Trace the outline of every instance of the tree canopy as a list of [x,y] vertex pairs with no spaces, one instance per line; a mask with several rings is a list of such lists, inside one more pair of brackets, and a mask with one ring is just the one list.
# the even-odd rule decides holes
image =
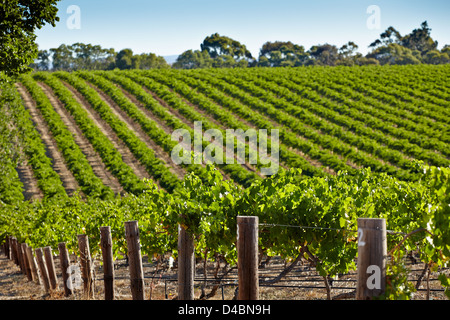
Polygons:
[[57,9],[56,4],[59,0],[9,0],[0,2],[0,71],[9,76],[14,76],[31,70],[28,66],[38,56],[38,48],[35,42],[36,39],[35,30],[40,28],[47,23],[54,26],[59,19],[57,16]]
[[117,52],[112,48],[103,48],[99,45],[86,44],[82,43],[75,43],[71,45],[62,44],[57,48],[51,48],[48,50],[40,50],[38,54],[37,58],[31,67],[37,70],[43,71],[48,70],[62,70],[66,71],[81,70],[111,70],[117,68],[122,70],[127,69],[142,69],[167,68],[171,67],[167,63],[164,58],[153,53],[134,54],[132,50],[127,48]]
[[203,42],[200,46],[202,51],[206,50],[213,59],[226,55],[238,60],[245,58],[249,59],[253,59],[253,58],[249,50],[247,50],[246,46],[237,41],[225,36],[222,36],[217,33],[212,35],[205,38]]
[[424,21],[419,28],[415,29],[409,34],[402,36],[394,27],[390,27],[380,34],[380,38],[371,43],[369,47],[374,49],[366,56],[378,60],[380,64],[418,64],[422,63],[433,64],[439,64],[450,63],[450,57],[445,45],[441,51],[437,50],[438,42],[432,39],[431,34],[431,28],[429,28],[427,21]]
[[[358,45],[351,40],[339,47],[329,43],[313,45],[309,50],[305,50],[304,46],[288,41],[268,41],[263,44],[259,52],[259,56],[255,59],[245,45],[233,39],[216,33],[206,37],[200,45],[200,50],[187,50],[180,55],[171,67],[181,69],[210,68],[263,67],[291,67],[317,65],[330,66],[347,65],[345,66],[375,64],[383,65],[388,64],[439,64],[450,63],[450,45],[444,46],[440,51],[437,47],[438,43],[431,36],[431,29],[425,20],[419,28],[412,30],[410,34],[402,35],[392,26],[381,33],[379,38],[372,42],[369,47],[371,51],[365,56],[358,51]],[[129,48],[121,49],[118,53],[112,48],[103,48],[99,45],[75,43],[71,45],[62,44],[57,48],[38,51],[36,60],[30,66],[37,70],[64,70],[68,71],[81,69],[94,70],[129,69],[140,69],[171,68],[164,58],[153,53],[136,54]]]
[[379,38],[372,42],[369,47],[371,51],[365,56],[357,51],[359,46],[353,41],[349,41],[340,47],[329,43],[313,45],[307,52],[303,46],[289,41],[268,41],[262,45],[257,59],[253,58],[246,46],[237,41],[225,36],[216,33],[206,37],[200,46],[200,50],[188,50],[182,53],[173,65],[174,68],[180,68],[189,69],[193,68],[228,67],[290,67],[316,65],[333,66],[339,65],[396,64],[417,64],[422,63],[435,64],[450,63],[450,46],[444,46],[442,50],[437,50],[438,42],[432,39],[431,34],[427,21],[424,21],[419,28],[415,29],[410,33],[403,36],[395,28],[391,26],[381,33]]
[[287,42],[276,41],[274,42],[268,42],[264,43],[260,51],[258,66],[269,66],[273,67],[282,66],[298,66],[304,64],[308,59],[308,55],[305,51],[304,47],[293,43],[289,41]]

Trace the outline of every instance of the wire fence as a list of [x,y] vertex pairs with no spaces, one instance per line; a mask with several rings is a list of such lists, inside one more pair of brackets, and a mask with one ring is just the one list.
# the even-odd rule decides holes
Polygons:
[[[325,278],[320,275],[311,264],[301,259],[290,267],[290,271],[286,272],[289,262],[278,257],[259,261],[259,287],[277,290],[325,290],[327,287],[344,295],[349,294],[355,294],[357,281],[356,272],[352,271],[332,277]],[[204,291],[207,287],[212,287],[221,292],[221,299],[226,299],[225,290],[232,291],[238,287],[238,275],[236,266],[228,266],[227,270],[222,266],[213,261],[207,263],[201,261],[196,264],[194,281],[196,289]],[[176,263],[172,268],[167,262],[167,258],[160,257],[156,259],[147,257],[148,261],[143,263],[144,279],[149,287],[164,286],[163,298],[168,299],[176,295],[176,288],[178,284]],[[416,292],[443,293],[444,289],[438,287],[439,280],[420,259],[416,252],[407,252],[402,257],[401,261],[408,269],[408,281],[415,283]],[[281,224],[259,223],[258,226],[269,228],[289,228],[312,229],[326,231],[335,231],[353,233],[357,234],[358,230],[312,226],[308,226]],[[93,260],[95,266],[94,281],[100,283],[105,280],[102,276],[102,267],[98,260]],[[114,265],[115,271],[126,270],[128,264],[126,260],[115,260]],[[114,279],[129,282],[131,276],[126,272],[115,274]],[[411,233],[390,230],[386,230],[387,234],[407,236]],[[73,256],[72,258],[77,264],[80,257]],[[441,268],[440,272],[450,270],[447,268]],[[425,287],[418,285],[425,282]],[[216,275],[212,276],[214,268]],[[217,271],[222,269],[222,273]],[[430,282],[435,284],[430,286]]]

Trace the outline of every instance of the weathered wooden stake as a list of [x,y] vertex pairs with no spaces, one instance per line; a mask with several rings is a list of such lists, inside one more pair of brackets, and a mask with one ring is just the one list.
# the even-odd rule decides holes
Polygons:
[[38,271],[38,267],[36,261],[36,260],[34,257],[32,248],[29,245],[27,248],[27,256],[29,264],[30,264],[32,276],[32,280],[36,282],[39,286],[41,283],[41,282]]
[[144,286],[144,280],[142,262],[139,235],[138,221],[126,221],[125,224],[125,230],[128,250],[129,266],[131,284],[132,298],[134,300],[144,300],[145,293]]
[[40,274],[41,274],[45,290],[48,294],[50,291],[50,285],[48,273],[46,265],[44,259],[42,248],[37,248],[36,250],[35,248],[35,253],[39,268]]
[[89,242],[88,238],[86,234],[81,234],[77,236],[81,263],[81,267],[83,283],[84,287],[84,293],[87,299],[94,298],[94,285],[92,273],[92,263],[91,259],[89,246]]
[[17,265],[19,264],[18,261],[17,242],[17,239],[15,237],[11,237],[10,239],[11,251],[11,260]]
[[57,282],[57,278],[55,268],[51,247],[48,246],[43,248],[48,273],[51,290],[57,290],[58,286]]
[[386,219],[375,219],[361,218],[357,220],[358,222],[358,248],[357,271],[357,284],[356,299],[361,300],[366,300],[381,295],[385,292],[386,278],[386,261],[387,251],[386,228]]
[[102,255],[103,259],[104,280],[105,300],[114,300],[114,264],[113,259],[112,242],[111,229],[108,225],[103,227],[100,227]]
[[195,265],[195,261],[194,240],[193,236],[180,225],[179,224],[178,231],[178,300],[194,300],[194,287]]
[[24,267],[24,272],[28,279],[28,281],[32,281],[33,280],[31,270],[31,266],[28,260],[28,256],[27,254],[28,248],[27,250],[28,246],[26,243],[22,243],[21,246],[22,255]]
[[11,259],[11,251],[10,238],[11,238],[10,236],[6,236],[4,247],[5,249],[5,254],[8,259]]
[[259,219],[255,216],[237,216],[237,244],[238,266],[238,280],[239,284],[238,291],[238,300],[255,300],[259,299],[258,259],[258,225]]
[[26,271],[25,266],[23,253],[21,244],[20,244],[17,240],[16,245],[18,256],[18,260],[19,266],[21,270],[21,272],[25,275],[26,275]]
[[64,242],[62,242],[58,244],[58,245],[61,273],[62,273],[63,285],[66,298],[67,297],[73,294],[72,285],[69,285],[68,282],[70,276],[68,273],[68,269],[70,264],[69,255],[68,251]]

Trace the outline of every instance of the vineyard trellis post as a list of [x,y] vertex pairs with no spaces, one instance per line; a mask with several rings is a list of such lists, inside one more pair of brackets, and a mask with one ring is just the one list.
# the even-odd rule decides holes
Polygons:
[[178,300],[194,300],[194,287],[195,265],[195,256],[194,239],[193,235],[186,230],[183,226],[179,225],[178,228]]
[[32,249],[29,245],[27,248],[27,256],[30,266],[32,274],[32,280],[36,282],[39,286],[41,283],[41,282],[38,271],[38,267],[36,261],[36,260],[34,257]]
[[69,277],[68,270],[70,262],[69,259],[69,254],[65,242],[62,242],[58,244],[58,246],[61,272],[62,276],[63,284],[65,296],[67,297],[73,294],[72,286],[69,286],[68,283]]
[[48,294],[50,291],[50,286],[48,273],[46,265],[44,259],[43,251],[42,248],[36,248],[35,253],[39,268],[42,278],[45,290]]
[[113,259],[112,244],[111,229],[109,226],[100,227],[101,242],[101,246],[103,261],[104,280],[105,300],[114,300],[114,264]]
[[55,268],[52,251],[51,247],[48,246],[43,248],[45,259],[47,265],[47,269],[49,277],[50,284],[52,290],[56,290],[58,288],[57,279]]
[[128,250],[129,266],[132,296],[132,300],[144,300],[145,293],[144,286],[144,279],[140,245],[139,234],[138,221],[126,221],[125,224],[125,230]]
[[258,259],[258,226],[259,220],[257,216],[237,216],[237,245],[238,267],[238,300],[255,300],[259,299]]
[[17,239],[15,237],[11,237],[10,241],[11,247],[11,255],[13,262],[17,265],[19,265],[18,257],[17,246]]
[[385,292],[386,280],[387,237],[386,224],[386,219],[368,218],[358,218],[358,248],[357,271],[357,282],[356,299],[361,300],[367,300],[381,295]]
[[80,255],[83,282],[84,286],[84,292],[88,299],[94,297],[94,285],[92,273],[92,263],[90,255],[89,242],[88,238],[86,234],[81,234],[77,236],[78,238],[78,243]]
[[22,243],[21,245],[22,255],[24,267],[24,272],[27,277],[28,281],[32,281],[33,280],[32,278],[31,267],[28,258],[27,250],[28,246],[26,243]]
[[5,242],[4,244],[4,248],[5,254],[8,259],[11,259],[11,251],[10,238],[11,238],[10,236],[6,236]]
[[16,242],[16,248],[18,255],[17,254],[18,258],[19,266],[23,274],[26,274],[24,263],[24,258],[23,256],[21,242],[20,244],[17,240]]

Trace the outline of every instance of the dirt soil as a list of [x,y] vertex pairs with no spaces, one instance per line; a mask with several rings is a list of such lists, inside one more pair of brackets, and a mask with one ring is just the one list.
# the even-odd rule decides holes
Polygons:
[[[58,289],[50,293],[45,293],[44,286],[28,280],[17,265],[6,257],[0,250],[0,300],[85,300],[82,287],[74,292],[71,297],[64,297],[58,256],[54,256],[54,260],[58,281]],[[314,269],[305,263],[300,263],[279,282],[273,285],[260,284],[260,300],[323,300],[327,298],[323,280]],[[166,260],[158,264],[155,259],[148,260],[146,255],[143,260],[146,299],[157,300],[167,300],[176,299],[177,293],[177,273],[176,264],[170,271]],[[126,260],[117,260],[115,264],[115,300],[131,300],[130,282],[127,264]],[[211,300],[233,300],[237,283],[237,270],[233,269],[226,277]],[[333,281],[331,292],[333,298],[346,293],[353,293],[356,285],[356,276],[354,271],[347,275],[343,275]],[[261,282],[272,279],[280,273],[286,266],[284,261],[274,258],[267,267],[259,269]],[[99,260],[94,260],[94,273],[95,281],[94,300],[104,300],[103,273]],[[431,272],[429,285],[431,289],[429,299],[434,300],[445,300],[446,298],[443,292],[442,288],[436,280],[437,274]],[[204,283],[203,262],[199,261],[196,266],[196,279],[194,287],[196,300],[201,296]],[[211,262],[207,267],[207,281],[204,290],[206,294],[210,293],[214,285],[212,280],[215,269],[215,264]],[[414,300],[426,300],[426,281],[424,280],[420,288],[414,295]],[[417,279],[424,267],[418,263],[410,266],[412,280]],[[76,257],[71,256],[71,264],[76,263]],[[345,299],[354,299],[354,294],[350,295]]]

